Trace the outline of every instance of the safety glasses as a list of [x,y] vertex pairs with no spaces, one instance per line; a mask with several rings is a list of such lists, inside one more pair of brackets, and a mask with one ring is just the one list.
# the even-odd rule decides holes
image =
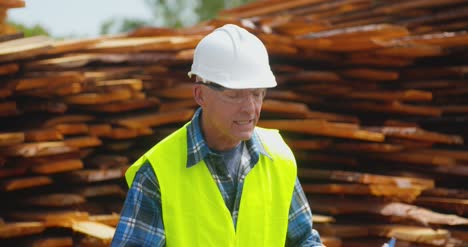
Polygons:
[[261,88],[259,89],[229,89],[222,86],[218,84],[209,82],[207,83],[197,82],[197,84],[201,84],[217,92],[217,93],[223,101],[234,104],[239,104],[249,100],[251,97],[254,102],[258,104],[263,102],[263,100],[266,94],[266,89]]

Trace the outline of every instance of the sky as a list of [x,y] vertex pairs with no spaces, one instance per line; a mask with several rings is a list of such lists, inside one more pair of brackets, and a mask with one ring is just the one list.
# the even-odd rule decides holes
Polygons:
[[67,37],[71,36],[78,37],[97,37],[99,34],[101,23],[113,17],[134,17],[142,19],[152,19],[151,11],[147,8],[143,0],[25,0],[26,7],[11,9],[8,12],[8,19],[28,26],[36,24],[42,25],[52,36],[59,37]]

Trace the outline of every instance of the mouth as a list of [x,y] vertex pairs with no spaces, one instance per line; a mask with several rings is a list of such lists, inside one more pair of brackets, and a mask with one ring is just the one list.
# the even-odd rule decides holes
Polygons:
[[253,120],[242,120],[240,121],[234,121],[236,124],[241,125],[248,125],[252,124]]

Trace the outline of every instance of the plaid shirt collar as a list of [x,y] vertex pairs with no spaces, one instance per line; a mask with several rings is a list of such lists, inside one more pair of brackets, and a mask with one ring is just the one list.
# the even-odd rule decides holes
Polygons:
[[[187,152],[188,150],[187,169],[194,165],[198,163],[205,158],[208,154],[212,153],[205,140],[203,136],[200,124],[200,117],[202,113],[202,109],[200,107],[195,113],[190,123],[186,126],[187,130]],[[266,152],[262,143],[256,131],[253,132],[252,138],[246,141],[246,147],[250,155],[251,159],[251,164],[252,166],[257,163],[261,154],[266,156],[271,159],[271,156]]]

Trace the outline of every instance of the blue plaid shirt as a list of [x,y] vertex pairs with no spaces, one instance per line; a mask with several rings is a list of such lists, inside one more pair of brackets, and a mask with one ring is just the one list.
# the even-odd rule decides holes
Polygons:
[[[147,161],[137,172],[132,185],[128,192],[111,246],[165,246],[165,233],[161,210],[161,201],[159,185],[152,166]],[[201,108],[195,114],[187,128],[188,152],[187,167],[193,166],[202,160],[204,160],[214,179],[232,216],[234,225],[236,225],[244,180],[248,173],[258,161],[260,155],[270,156],[266,153],[258,136],[255,132],[250,140],[245,142],[241,159],[238,178],[232,178],[223,164],[223,157],[211,151],[204,139],[199,123]],[[312,227],[312,214],[307,199],[297,178],[289,213],[289,221],[287,235],[286,246],[322,246],[319,234]]]

